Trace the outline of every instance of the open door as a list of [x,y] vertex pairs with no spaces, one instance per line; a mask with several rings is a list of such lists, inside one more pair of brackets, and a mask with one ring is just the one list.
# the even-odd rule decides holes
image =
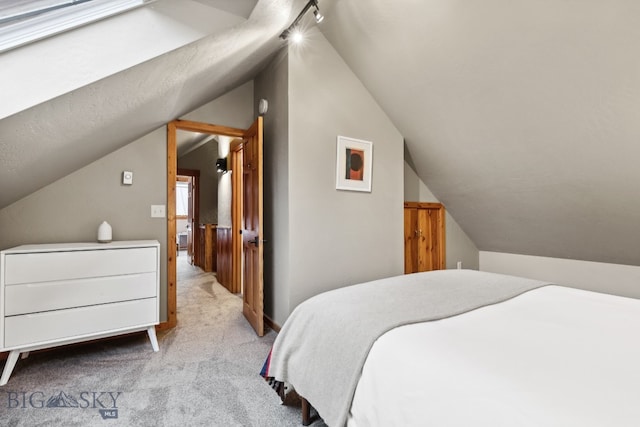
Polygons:
[[[230,292],[237,293],[243,291],[243,313],[258,335],[264,336],[263,301],[263,185],[263,122],[260,116],[248,130],[185,120],[175,120],[167,124],[167,238],[169,242],[176,241],[176,178],[178,174],[177,165],[176,132],[180,130],[226,136],[239,139],[232,142],[230,148],[230,157],[232,168],[232,226],[229,233],[230,241],[228,253],[231,257],[229,275],[232,279],[229,288]],[[175,251],[168,250],[167,255],[167,321],[161,323],[159,329],[167,329],[177,326],[177,300],[176,285],[177,275]],[[195,250],[194,255],[198,260],[198,232],[193,234]],[[197,217],[198,208],[194,208],[194,230],[199,221]],[[193,195],[197,201],[197,185]],[[243,180],[247,180],[247,185],[243,185]],[[224,250],[227,254],[227,245]]]
[[242,223],[243,299],[243,314],[259,336],[264,336],[263,299],[263,158],[263,118],[259,117],[243,136],[244,141],[242,145],[242,176],[243,180],[242,191]]

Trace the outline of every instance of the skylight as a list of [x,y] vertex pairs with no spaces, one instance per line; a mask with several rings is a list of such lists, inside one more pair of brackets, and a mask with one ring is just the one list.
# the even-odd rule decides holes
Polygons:
[[4,51],[101,19],[140,6],[154,0],[0,0],[0,52]]

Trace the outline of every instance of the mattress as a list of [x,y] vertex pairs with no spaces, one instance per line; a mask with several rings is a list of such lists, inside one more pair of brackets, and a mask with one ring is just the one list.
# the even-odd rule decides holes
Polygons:
[[526,293],[504,302],[445,319],[399,327],[384,334],[375,342],[363,367],[347,422],[347,426],[564,426],[640,426],[640,300],[619,297],[557,286],[546,286]]

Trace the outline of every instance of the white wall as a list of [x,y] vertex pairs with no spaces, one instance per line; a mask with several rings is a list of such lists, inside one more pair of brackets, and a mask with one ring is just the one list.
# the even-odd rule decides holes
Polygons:
[[177,219],[176,222],[176,233],[180,233],[187,232],[187,227],[188,221],[185,219]]
[[[457,267],[457,262],[461,260],[463,268],[472,269],[479,269],[479,253],[477,248],[473,242],[450,214],[447,210],[446,212],[445,223],[446,228],[445,232],[446,256],[446,269],[452,269]],[[412,202],[440,202],[419,177],[407,161],[404,161],[404,195],[405,201]]]
[[[391,121],[329,42],[314,28],[303,45],[290,47],[289,54],[289,137],[288,166],[289,170],[290,270],[290,310],[306,299],[321,292],[352,284],[403,273],[403,138]],[[372,192],[336,191],[336,139],[338,135],[371,141],[373,146]]]
[[636,266],[544,257],[492,252],[480,251],[480,270],[490,272],[506,274],[547,281],[561,285],[611,294],[635,298],[640,298],[640,267]]

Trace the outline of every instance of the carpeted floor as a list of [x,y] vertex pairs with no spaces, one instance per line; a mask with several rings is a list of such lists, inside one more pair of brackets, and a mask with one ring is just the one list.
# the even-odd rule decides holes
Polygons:
[[[34,353],[26,360],[19,360],[7,385],[0,388],[0,425],[7,426],[243,426],[301,426],[298,398],[282,406],[277,396],[258,374],[276,335],[272,330],[263,338],[257,337],[242,315],[242,303],[239,297],[228,292],[215,279],[215,275],[187,265],[185,255],[178,256],[178,327],[159,335],[160,352],[154,353],[145,333],[137,335]],[[315,414],[313,426],[325,426]],[[46,407],[49,401],[67,407]]]

